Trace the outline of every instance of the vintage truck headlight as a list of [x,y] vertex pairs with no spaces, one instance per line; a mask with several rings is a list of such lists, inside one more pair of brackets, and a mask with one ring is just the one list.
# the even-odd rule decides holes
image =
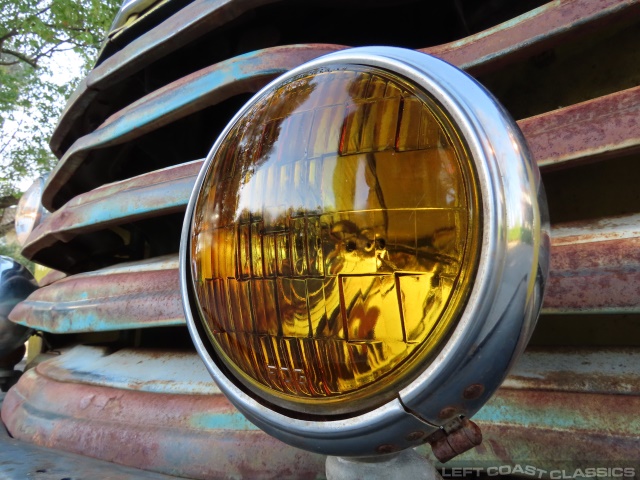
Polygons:
[[237,114],[215,144],[200,175],[187,212],[181,251],[181,282],[189,328],[197,348],[220,387],[251,420],[279,438],[313,450],[342,455],[369,455],[390,442],[395,450],[412,446],[449,421],[473,414],[499,385],[512,361],[524,348],[538,313],[547,266],[546,207],[537,176],[517,127],[482,87],[456,68],[424,54],[393,48],[357,48],[322,57],[284,75],[263,89]]

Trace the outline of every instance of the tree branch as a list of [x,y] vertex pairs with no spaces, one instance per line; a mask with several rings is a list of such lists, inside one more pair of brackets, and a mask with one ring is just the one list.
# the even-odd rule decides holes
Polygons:
[[8,146],[9,146],[16,136],[24,120],[20,120],[17,127],[11,136],[7,141],[0,149],[0,154],[2,154]]
[[3,209],[14,205],[18,205],[19,199],[11,195],[8,195],[0,197],[0,209]]
[[[30,65],[35,69],[39,68],[37,61],[19,52],[14,51],[9,49],[1,48],[0,53],[10,55]],[[7,65],[14,64],[15,63],[7,63]]]
[[0,44],[12,37],[17,35],[18,33],[18,31],[14,29],[15,30],[11,30],[4,35],[2,36],[0,36]]
[[53,52],[58,50],[56,49],[65,43],[69,43],[67,39],[56,39],[57,42],[48,49],[38,54],[36,58],[49,57],[50,57]]

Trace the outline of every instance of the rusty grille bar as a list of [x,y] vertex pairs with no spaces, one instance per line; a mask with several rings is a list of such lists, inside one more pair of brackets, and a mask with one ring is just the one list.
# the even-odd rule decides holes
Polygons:
[[[197,479],[224,478],[315,478],[324,472],[324,457],[288,446],[264,433],[245,419],[215,388],[204,383],[208,374],[197,355],[170,351],[124,352],[107,355],[101,349],[82,347],[26,372],[18,386],[11,391],[4,400],[2,419],[16,438],[139,468]],[[174,367],[182,365],[192,369],[187,375]],[[95,368],[88,374],[87,367]]]
[[640,149],[640,87],[618,92],[592,100],[519,121],[519,125],[525,136],[538,165],[543,169],[549,169],[553,167],[566,167],[612,157],[637,153]]
[[181,325],[185,323],[180,297],[177,268],[177,256],[168,256],[118,266],[68,277],[35,291],[28,299],[16,306],[10,315],[10,319],[18,323],[29,325],[38,330],[55,333],[90,332]]
[[[42,445],[55,445],[126,465],[134,465],[165,473],[179,472],[194,478],[229,477],[235,472],[250,478],[294,477],[308,478],[323,474],[323,457],[301,451],[272,439],[244,419],[218,391],[195,352],[121,350],[111,354],[101,347],[76,347],[60,357],[41,363],[7,397],[3,418],[18,438]],[[634,459],[640,426],[634,414],[640,404],[638,352],[634,349],[587,350],[532,349],[526,352],[495,397],[475,417],[482,426],[485,439],[482,445],[447,464],[447,468],[470,465],[485,466],[527,462],[545,470],[585,468],[590,465],[611,465],[620,458]],[[236,445],[253,445],[250,455]],[[156,445],[153,449],[132,448],[131,445]],[[567,431],[573,432],[571,442],[566,439]],[[103,438],[109,438],[108,448],[104,448]],[[13,428],[17,422],[29,428]],[[207,458],[206,464],[197,463],[200,458]]]
[[108,119],[95,131],[77,140],[64,155],[53,170],[45,187],[42,200],[44,206],[51,210],[59,208],[64,200],[59,195],[60,188],[72,178],[74,172],[83,164],[91,150],[124,143],[177,120],[189,114],[215,104],[240,93],[254,92],[278,75],[309,60],[342,48],[337,46],[327,45],[300,45],[288,47],[277,47],[244,55],[220,63],[194,73],[150,94],[113,115]]
[[[34,292],[27,300],[16,307],[10,317],[13,321],[44,331],[56,333],[99,331],[184,324],[178,280],[178,256],[167,256],[155,260],[132,263],[68,277]],[[548,292],[543,305],[543,313],[640,313],[640,219],[640,214],[626,217],[606,219],[595,222],[561,226],[552,230],[551,268]]]
[[[202,165],[202,159],[156,171],[101,187],[76,197],[48,217],[32,232],[23,249],[23,255],[38,261],[38,252],[59,242],[58,249],[68,249],[64,243],[83,233],[99,231],[112,226],[135,221],[142,218],[150,218],[184,210],[198,173]],[[63,262],[68,258],[64,257],[52,260]],[[72,257],[74,252],[70,251],[67,256]],[[47,265],[55,268],[59,265]],[[64,263],[59,267],[64,268]]]
[[[581,164],[640,151],[640,131],[637,127],[640,114],[640,86],[524,120],[519,122],[534,156],[542,168]],[[142,218],[148,218],[184,210],[200,163],[192,163],[172,167],[100,188],[71,200],[36,229],[29,239],[22,254],[38,261],[38,251],[51,246],[57,242],[67,242],[78,234],[99,231],[113,225],[120,225]],[[102,128],[77,142],[89,145],[102,145],[106,142],[119,143],[143,134],[146,128],[155,128],[198,108],[202,108],[224,94],[225,86],[233,85],[232,90],[243,88],[220,80],[218,65],[153,93],[109,119]],[[74,166],[79,166],[71,152],[66,163],[59,163],[57,179],[71,177]],[[250,69],[246,80],[261,82],[260,78],[264,70],[254,69],[256,65],[247,61]],[[327,47],[306,47],[297,52],[302,55],[316,56]],[[50,266],[64,270],[66,257],[61,256],[44,262]],[[273,49],[271,59],[279,64],[290,49]],[[229,63],[244,65],[244,60],[235,60]],[[70,248],[60,243],[56,247],[63,250]],[[79,155],[86,156],[87,152],[81,149]],[[301,59],[293,59],[291,64],[296,64]],[[242,78],[235,78],[241,84],[245,83]],[[271,62],[262,58],[267,65]],[[179,101],[172,100],[177,96]]]

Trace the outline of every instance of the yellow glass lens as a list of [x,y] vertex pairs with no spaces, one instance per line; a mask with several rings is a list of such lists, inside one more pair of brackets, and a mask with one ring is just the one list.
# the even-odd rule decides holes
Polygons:
[[229,131],[217,150],[197,199],[192,230],[192,270],[201,319],[213,346],[233,374],[250,389],[286,407],[314,412],[329,406],[334,411],[355,411],[389,400],[396,390],[415,378],[441,348],[460,315],[472,282],[479,247],[479,205],[474,170],[454,125],[428,95],[392,73],[369,67],[340,65],[300,76],[264,94]]

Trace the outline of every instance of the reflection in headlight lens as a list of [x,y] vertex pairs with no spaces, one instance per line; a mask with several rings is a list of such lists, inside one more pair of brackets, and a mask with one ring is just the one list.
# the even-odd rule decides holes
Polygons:
[[479,250],[480,222],[478,191],[472,164],[454,125],[428,95],[395,74],[371,67],[341,65],[299,76],[266,92],[234,125],[217,150],[197,200],[192,230],[192,270],[201,319],[214,348],[226,365],[245,386],[306,411],[340,402],[343,409],[357,410],[387,401],[397,389],[411,381],[438,352],[462,311],[471,287]]

